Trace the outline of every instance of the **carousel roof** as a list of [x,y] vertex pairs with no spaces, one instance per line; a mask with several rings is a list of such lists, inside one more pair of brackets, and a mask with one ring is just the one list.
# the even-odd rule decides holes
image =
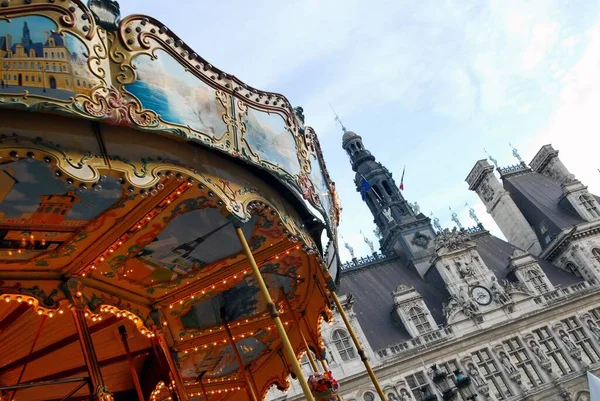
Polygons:
[[[76,388],[88,374],[71,310],[84,310],[104,380],[117,399],[136,398],[121,333],[126,334],[146,399],[167,399],[169,382],[160,374],[161,358],[154,338],[164,336],[189,397],[201,399],[205,390],[213,399],[245,400],[247,385],[263,396],[271,384],[285,389],[290,371],[282,345],[234,227],[240,227],[264,278],[297,356],[305,351],[301,331],[314,351],[321,351],[320,321],[330,315],[328,291],[335,289],[339,274],[336,234],[340,211],[334,184],[330,181],[314,129],[304,126],[304,116],[281,95],[257,90],[207,63],[158,20],[136,14],[118,22],[118,3],[111,1],[41,3],[14,0],[0,10],[0,77],[4,78],[0,91],[0,362],[0,387],[57,380],[62,384],[6,391],[13,400],[60,400],[73,389],[73,399],[90,397],[87,387]],[[331,239],[326,248],[320,243],[323,229]]]

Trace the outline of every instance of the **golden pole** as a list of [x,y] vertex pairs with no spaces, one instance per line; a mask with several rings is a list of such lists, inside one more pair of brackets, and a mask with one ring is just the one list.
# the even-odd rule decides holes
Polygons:
[[362,361],[381,400],[385,400],[386,398],[382,389],[370,365],[362,347],[347,317],[335,292],[331,291],[332,296],[335,304],[354,343],[357,349],[359,355]]
[[278,313],[277,307],[274,303],[254,258],[252,252],[240,227],[236,227],[236,233],[247,257],[264,298],[265,298],[267,309],[276,326],[283,344],[283,348],[290,362],[303,390],[306,400],[311,401],[315,401],[308,386],[308,383],[303,374],[302,369],[295,355],[294,351]]
[[113,399],[112,395],[106,386],[103,378],[96,354],[91,334],[90,333],[87,324],[84,310],[79,306],[74,306],[71,309],[83,356],[89,374],[90,384],[93,393],[92,398],[93,400],[112,401]]
[[302,331],[295,312],[292,307],[282,286],[281,288],[281,292],[285,301],[287,307],[291,314],[292,314],[295,326],[297,327],[302,339],[304,346],[306,350],[309,361],[312,368],[315,373],[318,373],[318,368],[316,363],[312,355],[312,353],[309,347],[305,337]]
[[126,326],[122,325],[118,328],[121,338],[127,357],[130,370],[139,401],[144,401],[143,393],[137,372],[134,364],[134,360],[131,354],[128,342],[128,335],[126,331]]

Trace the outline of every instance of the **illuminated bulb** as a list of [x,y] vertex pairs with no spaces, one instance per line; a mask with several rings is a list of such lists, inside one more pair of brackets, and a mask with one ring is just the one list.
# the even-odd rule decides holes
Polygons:
[[10,300],[10,297],[7,296],[3,299],[7,302],[10,302],[11,298]]
[[163,326],[167,326],[167,322],[165,322],[167,321],[163,322]]
[[22,296],[21,298],[20,296],[16,298],[17,302],[20,302],[18,303],[22,302]]
[[78,297],[81,297],[82,296],[82,292],[78,291],[77,294]]
[[31,299],[29,299],[28,302],[29,305],[32,305],[33,304],[33,300]]
[[59,314],[63,314],[64,312],[62,309],[58,311]]
[[48,316],[51,318],[55,315],[54,314],[53,312],[49,312]]
[[42,315],[43,313],[43,311],[41,310],[39,310],[37,311],[38,315]]

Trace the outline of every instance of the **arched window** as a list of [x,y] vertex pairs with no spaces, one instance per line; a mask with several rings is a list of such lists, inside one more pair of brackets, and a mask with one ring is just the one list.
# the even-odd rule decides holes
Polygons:
[[423,334],[428,332],[432,330],[432,328],[428,320],[426,315],[421,308],[414,307],[409,310],[408,316],[410,320],[415,326],[419,334]]
[[542,277],[538,271],[534,270],[529,270],[527,273],[527,280],[530,282],[537,292],[542,293],[547,292],[548,288]]
[[382,180],[382,185],[386,193],[390,196],[392,195],[392,191],[391,187],[388,182],[389,181],[384,180],[383,182]]
[[600,217],[600,213],[596,207],[595,203],[591,196],[587,194],[584,194],[579,197],[580,202],[591,215],[592,217],[597,218],[595,217]]
[[567,271],[568,271],[577,276],[578,277],[582,277],[582,276],[578,268],[574,263],[570,262],[568,262],[565,267]]
[[350,344],[350,339],[347,333],[342,330],[336,330],[333,334],[333,340],[339,354],[343,361],[348,361],[356,358],[355,350],[351,343]]
[[593,248],[592,250],[592,254],[596,261],[600,263],[600,249],[596,248]]
[[373,185],[372,188],[372,189],[375,194],[378,201],[381,202],[382,198],[380,190],[377,185]]
[[375,399],[375,398],[373,394],[374,393],[368,392],[363,395],[363,400],[366,401],[374,401]]

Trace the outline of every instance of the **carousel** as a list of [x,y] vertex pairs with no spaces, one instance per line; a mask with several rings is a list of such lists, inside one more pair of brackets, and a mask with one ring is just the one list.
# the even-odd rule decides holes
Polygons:
[[[56,400],[263,400],[270,386],[285,390],[290,376],[301,384],[307,400],[332,398],[338,386],[327,370],[319,327],[331,317],[339,271],[336,236],[340,210],[334,183],[330,181],[315,132],[305,125],[301,107],[294,109],[283,95],[257,90],[209,64],[157,19],[139,14],[120,19],[118,3],[106,0],[7,0],[0,3],[0,397],[3,401]],[[305,378],[297,360],[307,352],[315,375]]]

